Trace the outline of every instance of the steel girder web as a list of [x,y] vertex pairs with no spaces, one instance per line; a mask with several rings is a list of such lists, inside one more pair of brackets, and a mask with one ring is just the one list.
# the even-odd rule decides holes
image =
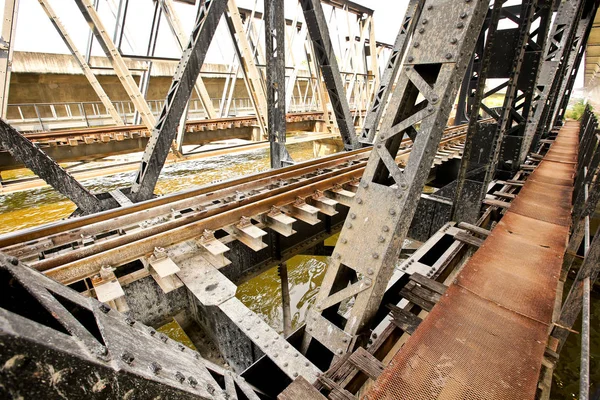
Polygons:
[[[0,343],[1,348],[0,361],[4,367],[0,370],[0,398],[85,399],[134,398],[223,399],[228,398],[211,373],[224,374],[223,370],[205,362],[196,351],[186,348],[153,329],[124,315],[93,298],[87,298],[20,263],[16,258],[0,253]],[[245,389],[246,384],[235,376],[237,386]]]
[[[409,50],[385,115],[380,133],[374,146],[346,222],[343,227],[314,306],[307,314],[303,351],[309,351],[311,339],[315,339],[337,356],[342,355],[361,343],[362,333],[370,324],[378,309],[400,253],[403,243],[412,220],[445,126],[485,18],[489,2],[484,0],[452,2],[427,0],[417,24],[425,29],[413,39],[415,45]],[[403,136],[409,133],[415,136],[414,145],[404,171],[399,168],[395,160]]]
[[134,203],[152,198],[155,186],[167,157],[172,143],[177,133],[177,127],[184,112],[204,61],[207,52],[221,17],[227,5],[227,0],[207,0],[199,9],[194,28],[190,36],[190,42],[185,50],[177,68],[163,108],[158,121],[152,132],[143,156],[139,171],[131,190],[131,197]]
[[[382,116],[392,90],[408,44],[409,40],[415,29],[415,26],[421,12],[423,0],[410,0],[401,26],[383,74],[382,78],[371,107],[366,116],[365,121],[359,139],[363,145],[372,145]],[[424,26],[418,30],[424,32]]]
[[[536,13],[538,0],[524,1],[519,5],[504,7],[506,0],[499,0],[494,3],[477,89],[474,98],[463,156],[456,182],[456,188],[454,198],[452,220],[473,223],[478,219],[481,205],[487,191],[488,184],[494,176],[504,136],[512,126],[514,116],[519,114],[516,110],[516,96],[520,77],[524,63],[524,55],[531,39],[532,24],[534,20],[541,19],[540,13]],[[493,94],[498,93],[505,88],[503,107],[497,112],[484,104],[484,100]],[[508,19],[517,24],[517,29],[497,31],[500,19]],[[491,90],[485,92],[488,78],[503,78],[507,80]],[[493,123],[480,123],[482,110],[497,120]],[[499,55],[508,56],[501,67],[491,66],[492,62],[503,63],[499,60],[495,60]],[[506,38],[511,37],[514,47],[505,45]]]
[[540,137],[546,117],[550,108],[548,102],[552,88],[555,83],[560,64],[565,54],[565,49],[570,49],[570,45],[572,37],[572,32],[576,29],[578,20],[581,13],[582,6],[585,0],[578,0],[576,1],[564,1],[560,2],[551,30],[550,35],[544,46],[544,54],[541,63],[540,72],[536,80],[535,87],[539,92],[535,99],[535,108],[529,118],[528,118],[522,143],[520,149],[520,161],[525,159],[536,139]]
[[332,107],[343,142],[346,150],[353,150],[359,147],[359,144],[341,76],[338,64],[331,41],[329,31],[320,0],[300,0],[308,30],[313,45],[315,57],[319,65],[328,92]]
[[291,158],[285,146],[286,138],[285,73],[285,33],[284,0],[265,0],[265,44],[267,67],[266,79],[267,87],[268,117],[268,130],[270,146],[271,168],[280,168],[287,164],[293,163]]

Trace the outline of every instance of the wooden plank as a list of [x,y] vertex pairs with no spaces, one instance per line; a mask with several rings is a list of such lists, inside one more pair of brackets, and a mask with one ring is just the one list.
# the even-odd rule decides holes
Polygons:
[[327,388],[331,390],[331,392],[328,397],[329,399],[344,400],[355,400],[355,397],[349,392],[342,388],[335,382],[323,374],[319,379],[323,385]]
[[478,226],[474,225],[464,222],[460,222],[457,227],[463,229],[470,231],[472,233],[481,235],[486,237],[492,232],[489,230],[485,229]]
[[372,355],[362,347],[360,347],[350,356],[349,361],[373,380],[376,380],[380,376],[384,369],[384,365]]
[[469,234],[464,231],[458,231],[454,236],[455,239],[464,243],[477,247],[481,247],[482,246],[484,241],[481,239]]
[[296,400],[300,399],[309,400],[325,400],[326,398],[312,385],[304,378],[302,376],[298,376],[282,393],[280,393],[277,398],[279,400]]
[[407,300],[412,303],[429,312],[434,308],[435,302],[425,300],[414,293],[403,288],[400,292],[400,295]]
[[493,194],[493,195],[510,199],[512,199],[516,198],[516,195],[511,193],[508,193],[497,191],[496,190]]
[[443,284],[432,279],[426,277],[419,273],[414,273],[410,276],[410,280],[411,280],[419,284],[424,287],[428,288],[428,289],[441,295],[443,295],[447,289],[447,286]]
[[484,199],[483,202],[485,204],[491,206],[503,208],[507,209],[510,208],[510,204],[511,203],[493,199]]
[[392,304],[388,304],[387,306],[391,311],[393,317],[392,322],[399,328],[403,331],[407,333],[412,335],[422,321],[422,319],[416,316],[416,315],[397,306]]

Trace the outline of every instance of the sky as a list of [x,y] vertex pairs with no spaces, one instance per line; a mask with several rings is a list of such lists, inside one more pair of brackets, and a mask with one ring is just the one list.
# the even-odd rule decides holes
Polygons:
[[[43,10],[37,0],[20,0],[15,41],[15,51],[25,51],[69,54],[68,50]],[[121,51],[127,54],[146,55],[154,8],[152,0],[129,0],[129,8]],[[354,1],[374,10],[375,31],[377,41],[393,44],[409,0],[356,0]],[[48,0],[74,40],[79,50],[85,55],[90,30],[74,0]],[[230,63],[233,56],[233,50],[224,21],[222,20],[207,55],[205,63]],[[159,30],[155,56],[179,59],[180,50],[164,19]],[[100,0],[99,14],[107,30],[113,34],[118,0]],[[175,7],[186,32],[190,32],[194,23],[195,13],[194,6],[176,2]],[[330,31],[335,32],[335,26],[344,37],[348,31],[348,24],[342,12],[337,10],[337,26],[330,22]],[[297,0],[285,0],[286,19],[294,19],[299,7]],[[263,0],[237,0],[238,6],[249,9],[256,7],[257,11],[262,11]],[[583,67],[574,86],[577,88],[583,85]],[[93,47],[92,55],[104,55],[96,42]],[[331,18],[331,7],[324,6],[326,18]],[[0,10],[4,9],[4,0],[0,0]],[[299,42],[295,51],[302,51]]]
[[[43,10],[37,0],[20,0],[15,41],[15,51],[26,51],[68,54],[68,50]],[[129,0],[129,8],[126,24],[126,37],[121,46],[123,52],[145,55],[152,22],[154,5],[152,0]],[[357,2],[375,10],[375,18],[376,40],[392,44],[409,0],[364,0]],[[50,4],[65,26],[81,52],[86,51],[89,29],[74,0],[49,0]],[[179,50],[166,23],[162,20],[155,55],[162,57],[179,57]],[[100,0],[99,13],[106,28],[111,34],[114,30],[115,14],[119,0]],[[219,48],[229,47],[226,28],[222,20],[218,29],[215,42],[206,62],[219,62]],[[191,31],[194,21],[195,11],[193,6],[176,2],[175,6],[179,16],[187,32]],[[299,6],[296,0],[285,0],[286,18],[293,19]],[[238,6],[249,9],[254,8],[255,0],[237,0]],[[101,49],[95,43],[92,55],[102,55]],[[258,11],[262,11],[262,0],[257,0],[256,5]],[[347,26],[346,19],[339,20],[342,30]],[[331,9],[326,7],[325,11],[328,17]],[[3,10],[4,0],[0,0],[0,5]]]

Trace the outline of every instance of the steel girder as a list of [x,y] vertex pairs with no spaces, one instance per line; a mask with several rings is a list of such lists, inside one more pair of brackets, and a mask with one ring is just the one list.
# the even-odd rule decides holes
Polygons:
[[552,122],[550,124],[551,127],[563,120],[573,88],[581,62],[585,53],[586,46],[596,13],[597,7],[597,2],[594,2],[593,6],[588,15],[580,20],[575,35],[569,55],[569,59],[562,78],[562,83],[556,99],[557,105]]
[[[478,219],[482,201],[486,194],[488,185],[495,174],[504,138],[514,126],[512,121],[519,117],[517,103],[523,99],[517,99],[520,77],[524,64],[526,50],[530,45],[533,21],[542,18],[536,1],[523,1],[521,5],[503,7],[505,0],[495,1],[491,18],[477,89],[474,97],[465,147],[458,175],[453,207],[452,220],[473,223]],[[498,93],[502,88],[506,89],[502,108],[498,113],[482,102],[491,94]],[[517,29],[498,31],[498,24],[501,18],[509,19],[518,25]],[[507,80],[485,94],[487,78],[506,78]],[[495,123],[479,123],[481,109],[495,119]],[[504,65],[491,66],[492,62],[502,63],[497,57],[505,59]],[[524,120],[516,121],[522,125]]]
[[[365,121],[359,139],[363,145],[372,145],[380,120],[393,88],[405,52],[408,45],[409,39],[412,35],[417,21],[421,12],[423,0],[411,0],[408,5],[404,18],[385,69],[378,89],[375,94],[372,105],[366,116]],[[424,30],[426,28],[419,28]]]
[[199,9],[195,24],[190,37],[190,42],[185,50],[177,68],[158,121],[152,132],[143,156],[140,169],[131,190],[131,197],[133,201],[138,202],[151,198],[156,184],[172,143],[177,133],[177,127],[184,112],[199,74],[209,47],[220,19],[224,12],[227,5],[227,0],[207,0]]
[[551,29],[550,35],[544,46],[544,54],[541,61],[540,72],[536,80],[535,87],[539,92],[536,97],[534,109],[527,121],[524,135],[520,150],[520,161],[524,160],[532,146],[541,135],[544,129],[548,113],[552,113],[553,107],[551,93],[556,85],[557,75],[562,61],[571,46],[571,41],[579,19],[585,0],[577,0],[575,1],[561,1],[553,23]]
[[310,38],[313,44],[315,57],[320,68],[329,96],[332,107],[343,142],[346,150],[352,150],[358,148],[359,144],[354,125],[337,61],[330,38],[329,31],[320,0],[299,0],[302,7]]
[[285,147],[286,138],[285,75],[285,28],[284,5],[283,0],[265,0],[265,43],[267,74],[266,72],[268,112],[268,131],[270,146],[270,159],[272,168],[279,168],[292,162],[291,158]]
[[[0,292],[0,344],[3,350],[0,356],[0,361],[4,366],[0,372],[0,398],[92,399],[127,398],[225,399],[229,397],[214,378],[227,373],[202,359],[198,353],[170,339],[163,334],[124,315],[93,298],[88,298],[26,266],[13,257],[0,253],[0,272],[2,288]],[[245,392],[250,388],[238,376],[231,376],[238,387]]]
[[[304,352],[308,350],[311,339],[315,339],[336,355],[341,355],[349,351],[365,338],[359,335],[366,329],[378,309],[395,266],[434,158],[435,153],[484,21],[489,3],[485,0],[457,2],[427,0],[416,25],[425,28],[413,39],[414,45],[408,52],[385,116],[380,133],[372,151],[353,204],[336,246],[314,306],[308,313],[303,348]],[[414,136],[414,146],[404,171],[394,161],[404,134]]]
[[0,120],[0,145],[9,151],[12,156],[21,161],[24,165],[49,184],[56,190],[67,197],[77,205],[84,213],[88,214],[103,211],[103,206],[100,200],[89,191],[66,171],[34,144],[26,138],[19,132],[2,120]]

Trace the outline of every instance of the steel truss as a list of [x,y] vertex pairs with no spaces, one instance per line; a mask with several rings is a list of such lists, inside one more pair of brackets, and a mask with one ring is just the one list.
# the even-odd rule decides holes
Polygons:
[[[519,5],[505,6],[506,0],[495,1],[490,18],[485,48],[477,69],[473,69],[472,74],[477,76],[477,87],[473,97],[467,138],[457,179],[453,205],[452,220],[472,223],[476,221],[489,184],[496,174],[499,162],[504,166],[506,162],[512,163],[514,158],[506,150],[507,137],[516,133],[524,128],[525,116],[529,110],[527,96],[533,90],[531,77],[536,75],[535,63],[532,56],[526,57],[526,52],[539,50],[546,36],[544,28],[550,15],[550,6],[544,2],[526,1]],[[491,96],[498,93],[505,88],[503,106],[499,110],[486,106],[485,101]],[[509,20],[517,24],[518,28],[498,31],[498,25],[501,20]],[[503,82],[486,92],[486,85],[490,78],[503,79]],[[483,123],[479,121],[486,114],[496,120],[492,123]],[[532,28],[535,21],[539,22],[536,28]],[[529,77],[524,73],[529,71]]]
[[537,143],[546,129],[548,116],[554,109],[553,94],[556,89],[559,70],[563,61],[567,58],[567,52],[571,49],[571,45],[585,2],[584,0],[566,1],[560,2],[551,30],[549,37],[545,44],[543,57],[541,61],[540,70],[534,86],[539,92],[534,99],[535,103],[534,108],[527,121],[523,139],[520,149],[520,162],[524,160],[528,153]]
[[[238,389],[250,399],[259,399],[250,386],[241,378],[202,359],[198,353],[174,341],[163,334],[124,315],[93,298],[87,298],[27,267],[14,258],[0,253],[0,272],[3,287],[0,293],[0,343],[2,347],[1,362],[5,367],[0,374],[1,379],[0,392],[2,397],[87,399],[94,398],[153,398],[158,397],[192,399],[228,399]],[[225,391],[217,381],[217,377],[226,381]]]
[[177,128],[186,107],[199,74],[202,65],[220,19],[224,12],[227,5],[227,0],[207,0],[199,9],[194,28],[190,36],[190,41],[177,68],[170,88],[167,95],[166,101],[157,123],[153,130],[142,159],[140,170],[132,187],[131,192],[132,200],[139,202],[153,197],[154,188],[177,132]]
[[[425,29],[416,33],[382,123],[382,127],[357,192],[346,223],[343,228],[314,307],[308,314],[303,349],[308,350],[311,339],[315,339],[337,356],[349,351],[365,339],[361,335],[378,309],[407,233],[443,131],[485,18],[488,7],[488,1],[442,2],[430,0],[425,2],[417,24]],[[404,134],[414,137],[414,147],[404,171],[394,161]]]
[[314,53],[327,88],[334,115],[346,150],[352,150],[359,147],[358,140],[354,126],[353,118],[351,114],[335,53],[331,41],[329,31],[320,0],[299,0],[302,7],[309,34],[313,45]]

